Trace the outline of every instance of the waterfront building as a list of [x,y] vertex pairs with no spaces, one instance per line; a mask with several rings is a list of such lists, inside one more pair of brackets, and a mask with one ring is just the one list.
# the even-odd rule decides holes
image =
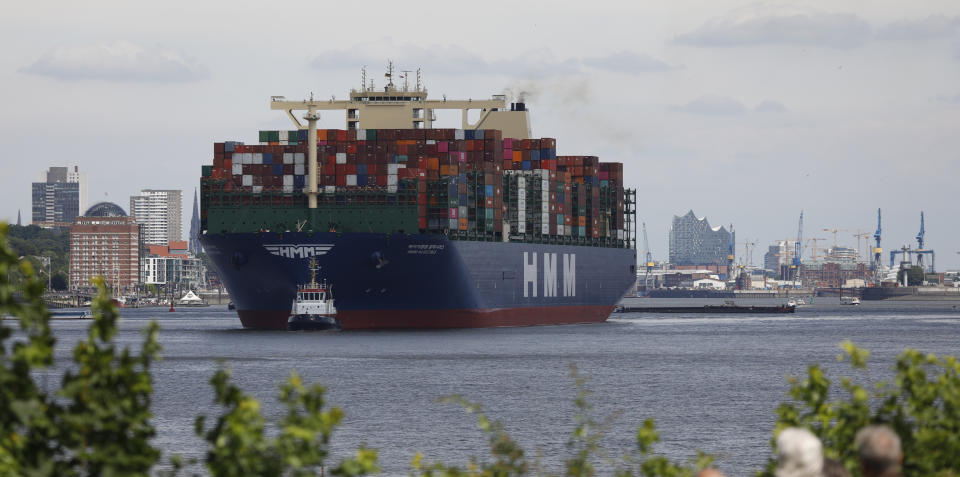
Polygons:
[[732,260],[730,246],[734,240],[734,234],[723,227],[711,227],[709,223],[705,217],[697,217],[691,209],[687,214],[680,216],[674,216],[669,236],[669,260],[672,266],[677,269],[704,268],[722,274],[727,274],[728,260]]
[[92,289],[91,280],[97,276],[103,276],[108,287],[117,295],[133,293],[139,281],[139,228],[134,219],[130,217],[117,205],[109,202],[101,202],[90,207],[83,215],[76,218],[70,229],[70,275],[69,282],[71,290],[88,291]]
[[144,257],[143,262],[141,278],[142,283],[152,285],[178,285],[184,288],[195,288],[203,283],[203,271],[201,260],[191,255],[188,249],[188,241],[174,241],[164,245],[150,245],[148,254]]
[[135,220],[143,229],[144,243],[148,245],[165,245],[172,241],[180,241],[182,237],[182,190],[163,190],[143,189],[140,195],[130,196],[130,211]]
[[59,227],[70,227],[81,210],[85,210],[87,193],[86,174],[79,172],[78,167],[74,166],[72,170],[67,167],[52,167],[41,173],[40,181],[32,183],[32,224],[46,228]]

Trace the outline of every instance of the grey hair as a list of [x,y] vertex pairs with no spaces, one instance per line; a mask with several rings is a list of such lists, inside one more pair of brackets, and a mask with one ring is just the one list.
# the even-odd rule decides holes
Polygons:
[[805,428],[786,428],[777,436],[776,441],[778,456],[778,466],[775,472],[776,477],[820,477],[823,465],[823,454],[821,441],[812,433]]
[[881,475],[896,472],[900,465],[902,457],[900,437],[889,427],[882,425],[870,425],[858,431],[855,441],[861,464],[866,474],[871,475]]

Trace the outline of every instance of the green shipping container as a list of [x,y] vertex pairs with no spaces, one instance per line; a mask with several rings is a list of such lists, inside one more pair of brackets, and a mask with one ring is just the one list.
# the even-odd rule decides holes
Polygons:
[[202,177],[211,177],[212,175],[213,166],[211,165],[203,165],[202,168]]
[[279,131],[268,131],[268,142],[278,142],[279,140]]
[[265,142],[269,142],[269,131],[259,131],[259,142],[263,143]]

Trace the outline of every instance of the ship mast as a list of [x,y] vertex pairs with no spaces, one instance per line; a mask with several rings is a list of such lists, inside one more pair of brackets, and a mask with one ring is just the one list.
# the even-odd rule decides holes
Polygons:
[[309,268],[311,272],[310,288],[317,288],[316,279],[316,274],[319,268],[315,258],[311,258],[309,264]]

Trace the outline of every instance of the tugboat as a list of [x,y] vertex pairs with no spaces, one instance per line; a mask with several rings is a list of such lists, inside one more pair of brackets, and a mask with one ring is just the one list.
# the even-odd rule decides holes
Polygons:
[[319,268],[314,258],[310,262],[311,279],[308,284],[298,286],[297,294],[292,307],[292,315],[289,319],[287,325],[288,331],[312,331],[341,330],[341,324],[336,318],[336,310],[333,303],[332,291],[325,281],[319,285],[316,280],[316,273]]

